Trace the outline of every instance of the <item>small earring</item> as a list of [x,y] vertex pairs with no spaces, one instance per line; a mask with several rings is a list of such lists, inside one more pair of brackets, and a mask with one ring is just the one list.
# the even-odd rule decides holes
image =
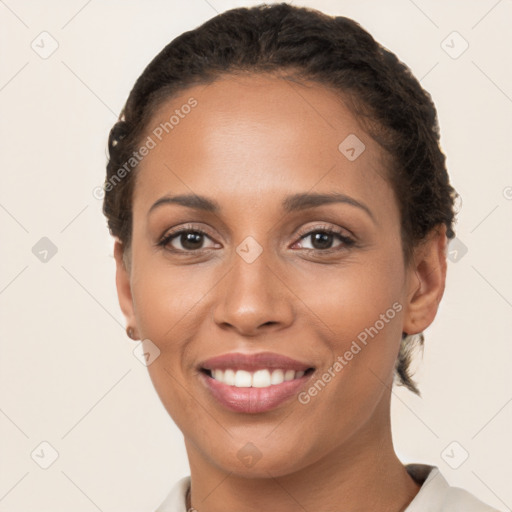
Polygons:
[[126,332],[129,338],[133,340],[134,338],[134,331],[132,327],[127,327],[126,330]]

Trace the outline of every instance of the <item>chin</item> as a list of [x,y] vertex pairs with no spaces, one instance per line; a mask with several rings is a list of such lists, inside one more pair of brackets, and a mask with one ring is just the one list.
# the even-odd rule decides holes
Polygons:
[[[303,444],[301,451],[297,449],[299,442],[291,438],[289,444],[281,443],[274,447],[268,440],[264,432],[259,439],[254,442],[248,441],[240,443],[234,442],[225,450],[218,452],[209,450],[207,456],[213,465],[223,472],[242,478],[257,479],[267,479],[271,477],[282,477],[299,471],[314,462],[313,457],[308,457]],[[310,452],[318,452],[311,447]],[[258,445],[263,446],[263,449],[258,448]]]

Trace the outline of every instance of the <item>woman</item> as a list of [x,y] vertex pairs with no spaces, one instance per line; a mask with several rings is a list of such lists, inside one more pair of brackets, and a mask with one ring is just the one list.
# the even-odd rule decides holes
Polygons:
[[455,191],[449,183],[439,137],[435,106],[408,69],[352,20],[284,4],[230,10],[175,39],[156,56],[137,81],[110,135],[104,210],[115,245],[117,291],[130,338],[142,340],[149,373],[161,401],[184,435],[191,474],[174,485],[158,512],[277,511],[360,511],[493,510],[465,491],[450,487],[436,467],[418,464],[404,466],[394,452],[390,424],[390,397],[394,379],[418,393],[409,371],[410,353],[435,317],[445,286],[447,240],[453,237]]

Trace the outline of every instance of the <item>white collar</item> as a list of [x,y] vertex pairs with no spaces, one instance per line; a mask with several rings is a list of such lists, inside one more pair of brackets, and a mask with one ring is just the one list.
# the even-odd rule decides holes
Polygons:
[[[486,505],[465,490],[450,486],[438,468],[439,467],[423,464],[406,464],[406,470],[417,483],[421,484],[421,488],[404,512],[432,512],[458,510],[461,505],[465,512],[499,512]],[[187,512],[185,497],[191,481],[190,476],[185,476],[176,482],[163,502],[155,512]]]

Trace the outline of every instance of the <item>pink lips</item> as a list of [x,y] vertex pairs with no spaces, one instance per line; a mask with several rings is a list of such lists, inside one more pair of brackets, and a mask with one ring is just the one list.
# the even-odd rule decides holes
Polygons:
[[297,371],[305,371],[309,368],[313,367],[313,365],[301,362],[279,354],[268,352],[263,352],[254,354],[230,353],[215,357],[202,362],[199,366],[203,369],[211,370],[216,368],[221,369],[228,369],[254,371],[261,369],[269,368],[291,369]]
[[268,352],[248,355],[240,353],[227,354],[209,359],[200,364],[201,371],[200,377],[210,394],[222,405],[229,410],[241,413],[261,413],[274,409],[284,402],[296,395],[311,377],[310,372],[300,378],[262,388],[250,387],[246,389],[228,385],[211,377],[205,370],[222,369],[244,370],[253,372],[260,369],[278,369],[300,371],[305,371],[312,368],[311,364],[303,363],[285,356]]

